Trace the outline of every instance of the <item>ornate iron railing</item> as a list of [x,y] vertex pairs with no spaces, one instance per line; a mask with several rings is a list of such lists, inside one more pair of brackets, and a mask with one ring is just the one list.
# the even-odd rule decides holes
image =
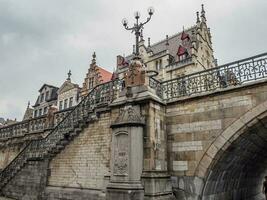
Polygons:
[[69,132],[74,130],[77,125],[85,120],[90,117],[95,108],[101,105],[110,103],[117,97],[117,93],[121,88],[119,79],[102,84],[98,85],[92,90],[89,93],[73,110],[69,112],[67,116],[43,139],[37,140],[32,140],[0,174],[0,189],[8,182],[12,175],[18,171],[28,160],[32,159],[43,158],[48,154],[50,149],[56,147],[59,143]]
[[53,124],[52,125],[48,123],[48,120],[47,115],[44,115],[39,117],[33,118],[19,122],[6,126],[0,128],[0,141],[18,137],[22,137],[28,134],[39,132],[41,132],[47,129],[50,129],[57,125],[73,108],[70,108],[70,109],[59,111],[55,113],[54,118],[55,119]]
[[169,80],[162,82],[157,81],[152,77],[150,77],[149,85],[156,90],[157,94],[164,99],[168,101],[181,97],[186,96],[213,91],[221,88],[225,88],[231,86],[235,86],[250,82],[267,78],[267,53],[266,53],[240,60],[217,67],[191,74],[181,77],[175,79]]

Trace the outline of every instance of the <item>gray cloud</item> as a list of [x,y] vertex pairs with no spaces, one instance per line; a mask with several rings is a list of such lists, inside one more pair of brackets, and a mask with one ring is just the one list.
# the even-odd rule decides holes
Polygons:
[[73,80],[81,85],[87,70],[93,50],[97,52],[97,63],[111,71],[115,65],[117,54],[130,53],[134,39],[130,33],[124,30],[121,25],[121,19],[126,16],[131,24],[133,20],[133,14],[134,10],[140,10],[142,17],[146,18],[146,8],[152,5],[156,11],[151,22],[146,27],[144,33],[145,37],[151,37],[152,43],[164,38],[166,34],[170,35],[182,30],[183,26],[188,27],[195,24],[195,12],[200,9],[201,2],[205,4],[208,21],[212,33],[214,50],[220,64],[267,51],[265,45],[267,41],[266,37],[267,33],[266,18],[267,0],[261,0],[227,0],[223,1],[219,0],[190,0],[186,1],[174,0],[138,0],[134,1],[104,0],[79,0],[75,1],[67,0],[48,0],[44,1],[28,0],[0,0],[0,58],[1,62],[0,69],[0,117],[21,119],[29,99],[33,104],[38,94],[38,90],[44,82],[60,86],[66,78],[67,71],[71,69],[73,73]]

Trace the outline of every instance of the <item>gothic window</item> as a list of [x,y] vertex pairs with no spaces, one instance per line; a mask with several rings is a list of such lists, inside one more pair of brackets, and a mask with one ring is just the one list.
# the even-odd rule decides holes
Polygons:
[[73,103],[73,97],[70,97],[69,102],[69,107],[72,107]]
[[68,105],[68,99],[65,99],[64,102],[64,109],[66,109]]
[[179,57],[179,61],[185,60],[186,58],[186,54],[181,55]]
[[156,69],[157,71],[161,69],[162,67],[162,59],[161,59],[157,61],[156,62]]
[[38,113],[38,110],[35,110],[34,113],[34,117],[37,117]]
[[159,63],[159,67],[161,70],[162,66],[162,59],[160,59]]
[[59,104],[59,110],[62,110],[63,108],[63,101],[60,101]]
[[43,102],[44,98],[44,93],[42,93],[40,99],[40,103]]
[[42,114],[46,114],[47,112],[47,107],[44,108],[44,113]]
[[43,115],[42,114],[42,109],[39,109],[39,116]]
[[45,100],[48,100],[49,98],[49,91],[46,91],[45,98]]
[[89,78],[89,89],[93,88],[94,84],[94,77],[90,77],[92,78]]

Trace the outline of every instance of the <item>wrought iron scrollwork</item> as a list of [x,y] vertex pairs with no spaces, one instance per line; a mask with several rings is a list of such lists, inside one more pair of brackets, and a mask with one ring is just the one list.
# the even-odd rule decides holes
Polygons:
[[58,145],[70,132],[74,130],[75,127],[89,118],[95,108],[100,105],[109,103],[116,99],[117,95],[121,88],[121,81],[117,79],[117,80],[112,81],[98,85],[93,89],[89,93],[83,100],[68,113],[44,139],[36,140],[31,141],[16,157],[0,174],[0,188],[2,188],[9,180],[28,160],[35,159],[41,159],[48,155],[50,151]]
[[196,94],[208,92],[223,88],[232,87],[262,79],[267,78],[267,53],[266,53],[248,58],[203,71],[181,77],[174,79],[161,82],[152,77],[150,77],[149,83],[150,87],[155,89],[158,95],[165,100],[169,101],[179,97],[188,96]]

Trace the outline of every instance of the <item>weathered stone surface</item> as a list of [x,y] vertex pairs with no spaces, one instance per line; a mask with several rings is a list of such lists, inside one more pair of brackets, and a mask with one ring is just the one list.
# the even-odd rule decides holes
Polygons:
[[[132,88],[133,96],[125,99],[125,93],[110,107],[103,107],[96,121],[91,123],[59,153],[48,162],[47,160],[31,161],[26,164],[3,189],[3,195],[20,200],[41,199],[57,200],[74,199],[90,199],[103,200],[107,198],[112,199],[142,199],[146,200],[159,199],[172,199],[172,192],[177,199],[221,199],[225,200],[236,199],[252,200],[261,198],[260,191],[263,177],[266,173],[267,141],[267,88],[266,84],[262,84],[237,90],[225,91],[221,93],[212,94],[165,104],[157,99],[156,95],[143,86]],[[3,146],[1,154],[0,165],[6,166],[19,151],[19,148],[9,149]],[[122,114],[120,107],[124,107],[126,103],[138,107],[137,112],[127,109],[127,115]],[[113,139],[110,124],[119,119],[112,128],[116,128]],[[165,176],[161,175],[159,171],[166,171]],[[114,156],[114,161],[110,162],[111,156]],[[115,151],[110,151],[113,144]]]
[[85,188],[104,189],[104,176],[109,174],[110,154],[111,137],[111,133],[109,128],[110,124],[110,113],[104,113],[100,115],[99,120],[93,122],[83,131],[59,154],[51,160],[49,167],[51,170],[51,174],[48,180],[48,185],[54,186],[67,187]]
[[31,161],[27,163],[25,167],[21,169],[11,181],[4,187],[2,191],[5,196],[10,197],[21,200],[42,200],[43,198],[43,194],[46,184],[47,178],[47,174],[48,160],[44,160],[40,161]]
[[71,188],[53,187],[50,186],[46,188],[45,193],[45,199],[48,200],[61,200],[65,199],[82,200],[105,200],[105,193],[102,192],[104,191],[98,190],[89,189],[77,188]]

